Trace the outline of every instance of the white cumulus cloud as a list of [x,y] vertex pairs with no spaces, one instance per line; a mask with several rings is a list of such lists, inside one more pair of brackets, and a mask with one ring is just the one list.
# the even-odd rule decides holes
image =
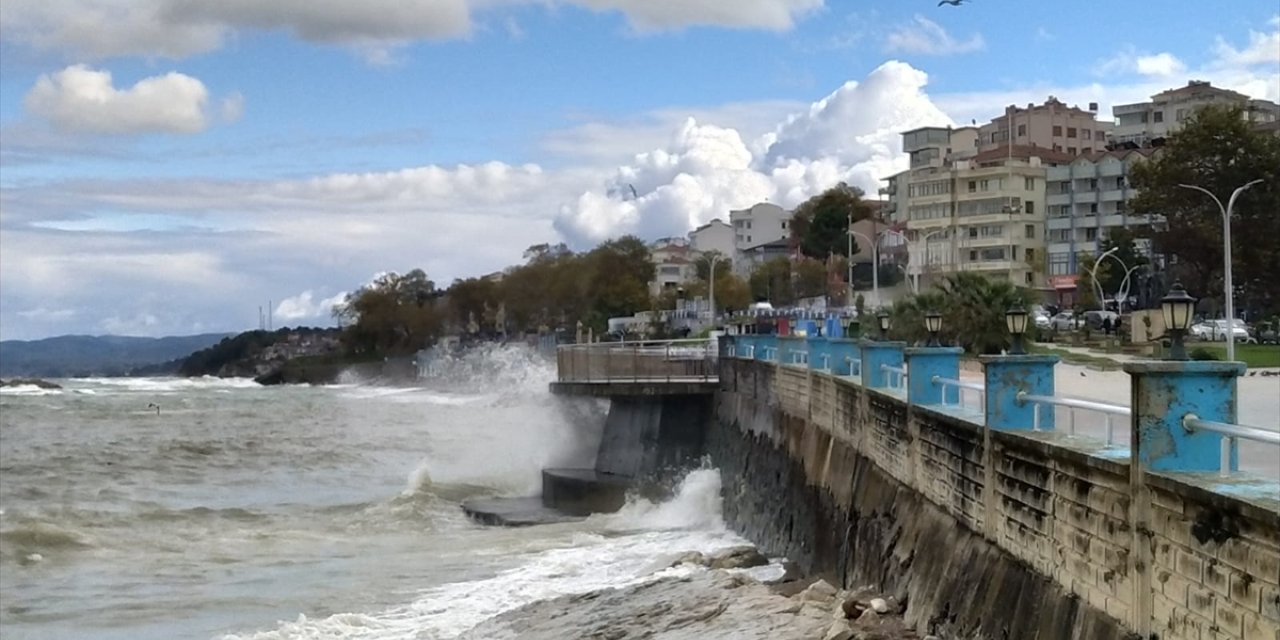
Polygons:
[[1095,68],[1095,74],[1104,76],[1111,75],[1136,74],[1142,76],[1154,78],[1166,78],[1183,75],[1188,67],[1179,58],[1168,52],[1163,52],[1152,54],[1138,51],[1133,46],[1127,46],[1113,56],[1099,62]]
[[918,126],[951,124],[951,120],[922,92],[928,75],[902,62],[889,62],[876,69],[863,82],[849,82],[801,112],[787,118],[773,130],[748,143],[734,130],[687,119],[667,147],[636,155],[631,163],[618,168],[613,176],[602,188],[584,192],[562,208],[554,227],[575,245],[584,246],[628,232],[650,238],[667,235],[680,235],[714,217],[724,217],[730,209],[743,208],[764,200],[790,207],[842,180],[875,194],[882,179],[903,168],[899,133]]
[[273,314],[277,320],[289,322],[301,320],[330,320],[333,308],[345,300],[346,293],[342,292],[330,297],[317,300],[312,290],[306,290],[299,294],[282,300],[275,308]]
[[[119,89],[114,86],[111,74],[82,65],[73,65],[55,73],[42,75],[24,98],[24,107],[28,114],[46,120],[63,131],[114,134],[132,134],[153,132],[194,133],[204,130],[211,122],[207,113],[208,92],[201,80],[176,72],[142,79],[129,88]],[[231,109],[233,116],[241,109],[238,105]]]
[[888,53],[909,53],[927,55],[947,55],[967,53],[982,50],[987,46],[981,33],[975,33],[966,39],[958,39],[947,32],[943,26],[921,15],[916,15],[912,22],[900,26],[888,34],[885,41],[885,47]]

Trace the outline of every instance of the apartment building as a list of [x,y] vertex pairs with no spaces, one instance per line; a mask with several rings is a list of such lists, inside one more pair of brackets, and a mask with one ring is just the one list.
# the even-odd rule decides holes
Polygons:
[[[1139,229],[1160,221],[1130,212],[1129,203],[1137,194],[1130,184],[1129,177],[1133,167],[1158,153],[1158,148],[1139,149],[1121,149],[1082,156],[1065,165],[1048,168],[1046,179],[1046,195],[1048,270],[1050,284],[1062,297],[1070,297],[1075,288],[1081,260],[1085,255],[1097,255],[1100,248],[1112,231],[1119,228]],[[1146,240],[1138,240],[1139,249],[1150,251]]]
[[1042,105],[1028,104],[1024,109],[1013,105],[1005,107],[1005,113],[978,128],[977,145],[979,153],[999,148],[1007,148],[1012,130],[1013,144],[1044,148],[1074,156],[1104,150],[1113,129],[1112,123],[1097,121],[1098,103],[1089,103],[1087,111],[1076,106],[1068,106],[1051,95]]
[[734,232],[734,272],[745,277],[749,275],[757,260],[746,257],[777,254],[780,242],[786,241],[790,236],[791,211],[770,203],[758,203],[748,208],[730,211],[730,223]]
[[737,248],[734,228],[720,219],[716,218],[690,232],[689,237],[691,247],[698,253],[716,252],[732,260]]
[[1241,93],[1213,86],[1209,82],[1192,80],[1184,87],[1167,90],[1152,96],[1151,101],[1131,104],[1113,106],[1113,114],[1116,124],[1113,136],[1113,146],[1132,148],[1160,145],[1166,137],[1181,128],[1183,122],[1199,109],[1209,105],[1237,105],[1243,108],[1246,119],[1259,125],[1264,125],[1280,120],[1280,105],[1266,100],[1254,99]]
[[653,243],[650,248],[650,257],[654,264],[655,273],[650,285],[650,294],[656,296],[665,291],[675,289],[696,279],[695,259],[697,255],[686,238],[663,238]]

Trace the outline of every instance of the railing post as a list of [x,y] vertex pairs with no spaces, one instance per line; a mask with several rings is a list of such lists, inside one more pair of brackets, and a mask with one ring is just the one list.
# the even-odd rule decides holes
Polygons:
[[[1132,391],[1131,445],[1135,459],[1148,471],[1187,471],[1210,472],[1222,471],[1220,449],[1223,435],[1205,430],[1190,432],[1183,425],[1183,418],[1193,413],[1200,419],[1231,423],[1236,422],[1237,400],[1237,378],[1245,372],[1246,364],[1237,362],[1179,361],[1144,361],[1127,363],[1122,368],[1131,375]],[[1238,464],[1237,451],[1229,454],[1229,471],[1236,471]]]
[[959,379],[959,361],[964,349],[957,347],[917,347],[904,349],[904,356],[909,372],[907,388],[908,401],[913,404],[932,405],[958,402],[960,388],[953,386],[944,386],[933,381],[934,376],[945,378]]
[[809,368],[815,370],[823,370],[825,365],[829,360],[828,338],[817,336],[807,337],[808,361]]
[[1054,430],[1054,409],[1041,410],[1037,421],[1036,410],[1032,403],[1019,400],[1019,394],[1054,396],[1054,369],[1060,358],[1048,355],[1005,355],[1001,356],[979,356],[984,372],[984,407],[985,423],[989,428],[1012,430]]
[[838,376],[848,376],[852,375],[853,360],[860,358],[860,353],[858,341],[840,338],[832,338],[827,341],[827,349],[831,359],[831,372]]
[[859,345],[861,356],[862,383],[866,388],[879,389],[888,387],[889,375],[881,366],[901,367],[904,363],[904,355],[905,343],[894,341],[880,341],[862,340]]

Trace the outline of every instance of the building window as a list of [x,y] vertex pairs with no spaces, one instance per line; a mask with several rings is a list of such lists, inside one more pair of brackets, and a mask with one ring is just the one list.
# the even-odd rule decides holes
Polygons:
[[1052,148],[1052,150],[1058,152],[1062,151],[1062,149],[1061,145],[1055,144],[1054,144]]
[[975,193],[977,190],[977,182],[972,180],[968,181],[968,193]]
[[1089,190],[1094,191],[1098,190],[1098,182],[1096,178],[1090,179],[1089,186]]
[[1094,139],[1098,141],[1104,141],[1106,137],[1105,133],[1100,130],[1095,132]]
[[1052,128],[1052,137],[1061,137],[1063,133],[1061,125],[1053,125]]
[[1077,128],[1073,127],[1069,127],[1067,130],[1067,138],[1077,138]]
[[1083,129],[1081,132],[1083,139],[1087,140],[1091,139],[1092,135],[1092,130],[1087,129]]
[[1025,248],[1025,260],[1028,262],[1033,262],[1036,256],[1034,248]]
[[1089,227],[1084,229],[1085,233],[1085,241],[1096,241],[1098,234],[1098,229],[1095,227]]
[[781,224],[781,228],[784,230],[788,229],[787,228],[787,223],[786,221],[782,221]]
[[1163,111],[1155,111],[1153,114],[1153,122],[1158,123],[1163,123]]
[[1070,229],[1050,229],[1048,232],[1048,239],[1052,242],[1068,242],[1070,239]]
[[1025,231],[1025,237],[1033,239],[1036,237],[1035,232],[1035,225],[1025,225],[1024,233]]
[[1091,203],[1090,206],[1090,213],[1095,215],[1098,211],[1098,207],[1097,203]]
[[752,238],[749,234],[746,238],[747,243],[751,243],[752,242]]
[[999,248],[983,249],[978,252],[979,256],[982,261],[998,261],[1006,259],[1006,251],[1004,247]]
[[1125,213],[1127,210],[1127,203],[1124,201],[1120,201],[1116,203],[1116,211],[1119,213]]
[[1025,209],[1025,214],[1034,214],[1035,212],[1034,201],[1027,201],[1024,203]]
[[752,227],[752,221],[748,220],[747,222],[746,220],[746,227],[747,229],[751,229]]
[[1025,272],[1025,283],[1028,284],[1032,284],[1033,282],[1033,275],[1031,272],[1027,272],[1026,274]]
[[1035,190],[1035,179],[1032,177],[1024,177],[1024,190],[1031,191]]
[[1077,155],[1077,149],[1074,147],[1068,147],[1066,152],[1070,155]]
[[1017,130],[1017,136],[1022,137],[1026,135],[1026,124],[1021,124],[1023,125],[1018,125]]

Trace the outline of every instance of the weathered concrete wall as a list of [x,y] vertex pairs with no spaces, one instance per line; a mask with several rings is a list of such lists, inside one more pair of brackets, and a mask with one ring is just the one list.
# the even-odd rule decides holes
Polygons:
[[708,450],[723,474],[727,521],[770,552],[787,555],[809,570],[851,584],[873,583],[906,599],[908,620],[924,631],[965,637],[1062,639],[1131,637],[1280,639],[1280,512],[1198,488],[1185,480],[1146,473],[1135,490],[1127,459],[1107,459],[1053,433],[991,431],[971,422],[815,372],[763,362],[725,359]]
[[671,395],[654,397],[616,397],[612,399],[596,461],[595,469],[600,472],[631,477],[641,477],[655,475],[663,471],[694,466],[703,452],[705,426],[710,419],[712,399],[710,395]]

